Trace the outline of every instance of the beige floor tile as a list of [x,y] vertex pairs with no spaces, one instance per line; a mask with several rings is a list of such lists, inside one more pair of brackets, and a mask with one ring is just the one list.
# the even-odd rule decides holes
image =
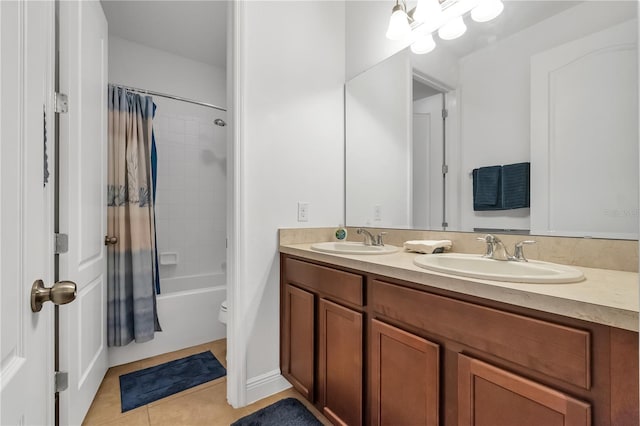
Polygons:
[[293,389],[287,390],[240,409],[233,409],[226,401],[226,377],[211,381],[125,413],[121,413],[119,379],[120,375],[205,351],[210,350],[226,369],[226,338],[193,347],[115,367],[108,370],[83,424],[88,425],[152,426],[171,425],[195,426],[199,425],[218,426],[227,426],[234,421],[269,405],[283,398],[294,397],[303,402],[308,409],[326,425],[331,425],[312,405]]
[[145,405],[144,409],[139,409],[123,414],[115,420],[104,423],[100,426],[149,426],[149,417],[147,408]]
[[[105,377],[96,395],[83,424],[88,425],[99,425],[122,417],[120,396],[119,377],[111,375]],[[146,407],[141,407],[124,414],[139,410],[146,410]]]
[[225,382],[167,401],[159,401],[149,405],[149,417],[151,426],[162,426],[187,425],[191,426],[204,425],[229,425],[233,419],[233,409],[226,403],[226,382]]

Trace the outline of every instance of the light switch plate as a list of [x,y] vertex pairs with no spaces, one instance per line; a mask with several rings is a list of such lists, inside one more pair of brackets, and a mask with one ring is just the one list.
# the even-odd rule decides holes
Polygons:
[[381,205],[375,205],[374,208],[374,221],[381,221],[382,219]]
[[298,222],[307,222],[309,217],[309,202],[298,202]]

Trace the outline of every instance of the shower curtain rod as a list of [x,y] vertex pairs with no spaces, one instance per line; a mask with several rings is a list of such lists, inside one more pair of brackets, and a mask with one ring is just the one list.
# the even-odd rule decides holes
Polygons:
[[215,109],[226,112],[226,109],[212,104],[194,100],[173,95],[152,91],[144,89],[137,88],[116,84],[110,83],[113,85],[127,90],[150,95],[163,97],[176,100],[194,104],[203,106]]

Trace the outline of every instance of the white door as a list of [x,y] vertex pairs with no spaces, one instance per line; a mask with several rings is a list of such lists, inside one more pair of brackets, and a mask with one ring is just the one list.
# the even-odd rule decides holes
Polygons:
[[60,394],[60,420],[62,425],[80,425],[89,408],[107,369],[106,322],[106,249],[104,239],[106,233],[107,115],[107,23],[99,1],[60,1],[60,91],[68,95],[69,111],[60,117],[60,214],[59,230],[69,235],[69,251],[59,257],[60,279],[74,281],[78,287],[77,301],[60,310],[60,369],[69,373],[69,388]]
[[443,152],[443,132],[444,128],[442,116],[443,102],[443,94],[437,94],[413,102],[412,147],[412,174],[413,220],[412,227],[420,229],[439,229],[442,225],[442,203],[443,179],[442,174]]
[[41,279],[47,287],[51,286],[53,278],[53,184],[52,179],[44,186],[44,113],[47,112],[49,171],[53,177],[53,144],[51,98],[52,87],[53,21],[53,4],[49,2],[36,2],[0,1],[0,260],[0,425],[38,425],[53,424],[53,311],[51,303],[45,303],[40,312],[33,313],[30,308],[30,292],[33,281]]
[[531,60],[531,233],[553,235],[560,231],[565,235],[584,237],[638,239],[638,115],[637,20],[633,19],[535,55]]

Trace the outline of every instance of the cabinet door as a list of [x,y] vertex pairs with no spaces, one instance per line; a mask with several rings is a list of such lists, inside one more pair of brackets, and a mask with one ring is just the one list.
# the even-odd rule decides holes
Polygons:
[[314,295],[291,285],[287,284],[285,288],[284,301],[283,348],[283,374],[301,394],[305,396],[308,400],[313,401],[314,395]]
[[374,319],[372,323],[371,351],[372,425],[438,425],[439,415],[439,346],[420,337]]
[[480,426],[541,426],[586,426],[591,424],[591,409],[590,405],[555,390],[483,362],[460,354],[458,360],[458,425],[463,426],[469,425]]
[[320,299],[319,306],[319,367],[318,371],[319,389],[319,401],[323,408],[323,413],[335,424],[362,425],[363,397],[363,314],[333,303],[324,299]]

